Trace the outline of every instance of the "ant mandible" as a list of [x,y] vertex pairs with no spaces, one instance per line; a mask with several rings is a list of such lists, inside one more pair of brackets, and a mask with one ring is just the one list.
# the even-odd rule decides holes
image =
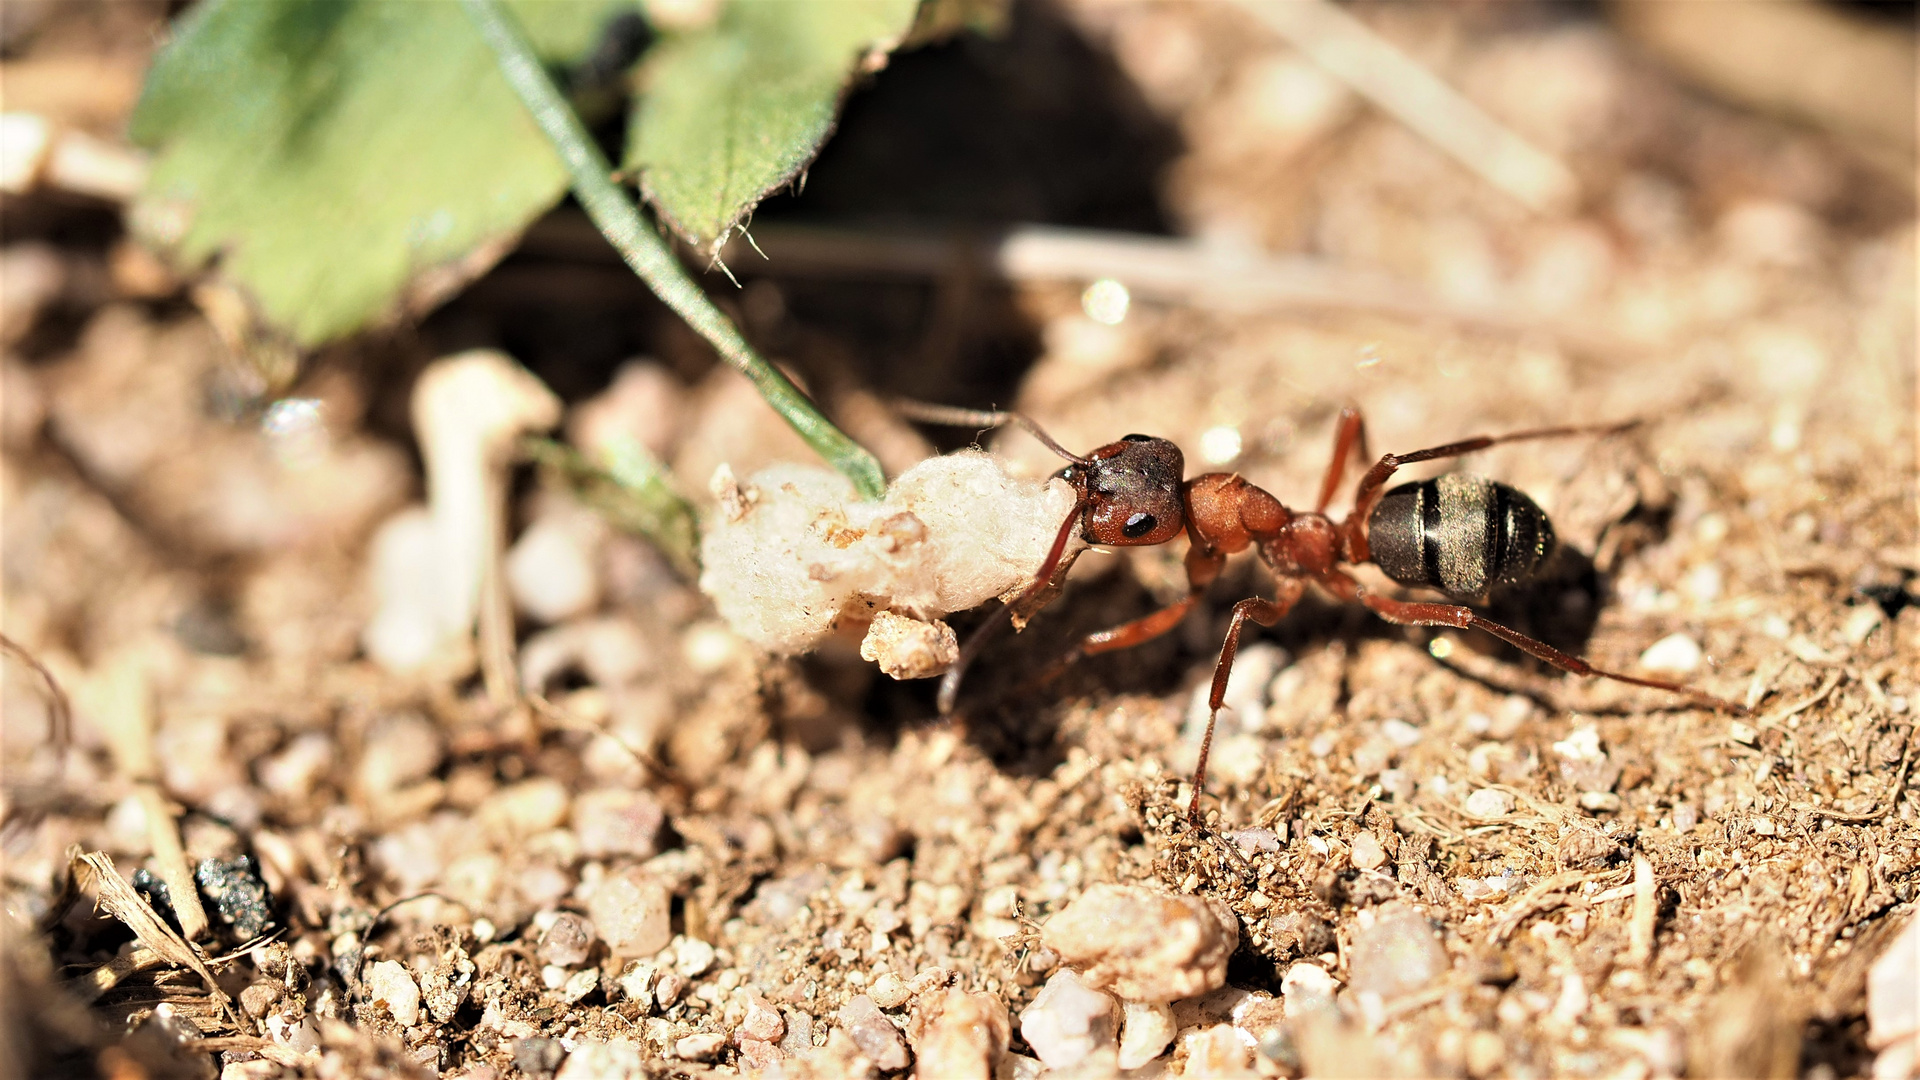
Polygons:
[[[931,423],[989,428],[1017,423],[1070,463],[1056,475],[1072,486],[1078,498],[1031,583],[999,613],[1023,619],[1060,589],[1072,561],[1064,556],[1076,525],[1087,544],[1106,547],[1156,546],[1187,532],[1187,596],[1158,612],[1082,638],[1053,668],[1054,672],[1085,656],[1134,647],[1169,632],[1194,608],[1229,556],[1253,547],[1276,577],[1275,598],[1252,597],[1236,603],[1211,683],[1208,721],[1194,773],[1188,817],[1196,826],[1204,822],[1200,810],[1213,732],[1243,630],[1248,620],[1271,627],[1293,607],[1311,581],[1341,600],[1357,601],[1391,623],[1482,630],[1565,672],[1669,691],[1703,707],[1745,714],[1745,707],[1676,683],[1609,671],[1479,615],[1462,604],[1401,600],[1368,590],[1342,566],[1372,562],[1399,585],[1432,589],[1458,600],[1477,599],[1494,587],[1529,581],[1552,555],[1557,540],[1547,515],[1525,493],[1503,483],[1454,473],[1382,490],[1401,466],[1459,456],[1496,445],[1570,435],[1619,433],[1640,422],[1542,428],[1495,436],[1480,436],[1409,453],[1382,455],[1361,478],[1346,518],[1336,521],[1325,512],[1355,451],[1367,459],[1365,424],[1356,407],[1341,410],[1331,457],[1313,511],[1296,511],[1235,473],[1208,473],[1184,481],[1184,455],[1167,439],[1133,434],[1083,455],[1073,455],[1022,414],[899,402],[903,414]],[[997,616],[970,640],[939,688],[939,712],[951,714],[963,672],[999,621]]]

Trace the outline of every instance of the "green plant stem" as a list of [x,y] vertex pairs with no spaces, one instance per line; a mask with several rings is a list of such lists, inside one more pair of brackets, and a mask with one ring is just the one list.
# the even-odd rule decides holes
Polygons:
[[819,455],[852,480],[862,497],[877,500],[884,492],[884,479],[876,458],[834,426],[790,380],[753,350],[730,319],[713,304],[680,265],[664,240],[646,223],[635,204],[612,179],[612,167],[539,62],[511,13],[497,0],[462,0],[463,6],[497,56],[504,76],[557,152],[572,180],[572,189],[597,227],[650,289],[715,348],[721,357],[748,377],[765,399]]

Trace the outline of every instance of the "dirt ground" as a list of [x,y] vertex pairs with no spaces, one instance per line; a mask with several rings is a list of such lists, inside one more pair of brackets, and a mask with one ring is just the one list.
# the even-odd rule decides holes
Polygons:
[[[602,527],[531,469],[515,487],[516,535],[544,526],[587,555],[594,597],[555,618],[520,612],[521,677],[550,705],[500,711],[468,670],[397,677],[365,657],[371,536],[422,489],[405,411],[412,374],[456,347],[504,347],[567,399],[574,436],[590,402],[644,435],[700,500],[714,469],[809,459],[744,386],[663,313],[563,207],[495,271],[427,320],[324,351],[292,392],[324,404],[325,430],[296,447],[262,429],[265,392],[201,312],[207,300],[123,239],[115,205],[50,189],[6,200],[4,631],[71,699],[71,750],[54,747],[60,711],[39,670],[11,654],[5,668],[4,1074],[23,1076],[833,1076],[890,1065],[899,1027],[920,1054],[944,989],[989,995],[1013,1016],[1000,1076],[1039,1075],[1020,1017],[1064,962],[1044,924],[1096,883],[1131,883],[1222,902],[1239,926],[1225,989],[1172,1007],[1178,1038],[1134,1075],[1858,1076],[1872,1073],[1865,972],[1913,913],[1920,884],[1920,582],[1916,542],[1914,193],[1856,145],[1813,122],[1730,105],[1596,9],[1529,4],[1363,5],[1366,24],[1572,171],[1579,194],[1537,213],[1357,96],[1236,5],[1072,3],[1018,8],[1007,36],[902,55],[856,100],[804,193],[766,207],[769,255],[714,291],[893,471],[972,433],[915,431],[874,406],[886,394],[1023,407],[1076,451],[1138,431],[1174,439],[1194,472],[1233,469],[1295,506],[1312,505],[1341,406],[1359,404],[1376,454],[1540,425],[1643,418],[1629,433],[1502,446],[1463,464],[1532,494],[1568,548],[1546,583],[1490,600],[1492,614],[1610,669],[1664,673],[1753,709],[1738,718],[1644,689],[1567,678],[1474,635],[1397,628],[1322,596],[1243,646],[1214,750],[1204,829],[1183,817],[1207,687],[1232,603],[1271,584],[1243,558],[1174,634],[1034,687],[1030,679],[1073,639],[1181,597],[1183,544],[1082,558],[1064,598],[978,660],[953,723],[935,720],[931,684],[886,680],[845,640],[801,659],[757,656],[649,544]],[[1135,298],[1117,325],[1086,315],[1079,281],[1000,275],[964,258],[936,274],[781,259],[781,229],[894,238],[902,221],[981,236],[1015,221],[1188,237],[1201,273]],[[6,104],[113,136],[161,23],[150,5],[51,5],[5,43]],[[69,851],[104,852],[123,877],[162,872],[169,823],[192,859],[250,857],[272,900],[248,902],[243,866],[204,941],[224,1003],[189,965],[138,955]],[[1249,296],[1240,268],[1285,255],[1309,285]],[[636,959],[618,889],[666,914]],[[1016,432],[989,445],[1036,474],[1059,462]],[[1332,976],[1333,1005],[1308,1011],[1300,963]],[[633,356],[650,358],[624,398],[606,389]],[[1112,1075],[1110,1052],[1062,1075]]]

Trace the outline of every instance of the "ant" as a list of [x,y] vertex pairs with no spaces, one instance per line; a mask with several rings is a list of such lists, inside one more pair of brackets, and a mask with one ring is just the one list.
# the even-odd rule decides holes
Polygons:
[[1402,600],[1369,591],[1342,566],[1372,563],[1400,585],[1436,590],[1457,601],[1481,598],[1493,587],[1528,581],[1546,564],[1557,543],[1549,518],[1525,492],[1495,481],[1453,473],[1382,490],[1402,466],[1464,455],[1500,444],[1583,434],[1614,435],[1640,422],[1553,427],[1471,438],[1405,454],[1384,454],[1360,479],[1349,514],[1338,522],[1326,513],[1353,453],[1369,458],[1362,414],[1352,405],[1341,410],[1332,453],[1313,511],[1295,511],[1236,473],[1208,473],[1185,480],[1183,452],[1169,440],[1133,433],[1081,456],[1068,452],[1023,414],[900,402],[903,414],[928,423],[991,428],[1017,423],[1070,463],[1055,475],[1071,484],[1078,498],[1031,583],[968,642],[939,688],[938,711],[950,716],[964,670],[1005,614],[1022,621],[1061,589],[1072,560],[1064,555],[1076,527],[1088,545],[1119,547],[1158,545],[1186,531],[1188,594],[1176,603],[1131,622],[1083,637],[1052,669],[1054,673],[1085,656],[1134,647],[1169,632],[1194,608],[1231,556],[1252,547],[1276,576],[1275,598],[1252,597],[1236,603],[1211,683],[1209,719],[1193,776],[1188,818],[1197,826],[1215,724],[1246,622],[1272,627],[1301,598],[1309,581],[1342,600],[1359,602],[1391,623],[1482,630],[1561,670],[1675,693],[1702,707],[1744,714],[1747,708],[1676,683],[1605,670],[1478,614],[1463,604]]

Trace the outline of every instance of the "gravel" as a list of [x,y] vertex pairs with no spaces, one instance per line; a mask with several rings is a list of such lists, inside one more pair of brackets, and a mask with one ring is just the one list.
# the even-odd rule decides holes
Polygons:
[[587,918],[571,912],[561,912],[542,934],[537,954],[544,963],[564,968],[576,967],[587,959],[596,937],[593,925]]
[[1224,985],[1228,959],[1239,945],[1238,923],[1233,914],[1197,897],[1176,895],[1142,887],[1104,884],[1090,887],[1044,924],[1042,942],[1080,972],[1088,985],[1137,1001],[1170,1001],[1205,993]]
[[1430,920],[1423,914],[1397,902],[1380,906],[1369,921],[1363,916],[1356,929],[1348,956],[1351,984],[1357,992],[1378,994],[1386,1002],[1423,989],[1446,973],[1451,963]]
[[657,853],[660,832],[665,820],[664,812],[656,798],[644,791],[623,789],[601,789],[582,793],[572,801],[571,825],[579,841],[581,854],[589,858],[630,857],[643,860]]
[[419,1023],[421,1011],[421,994],[418,986],[404,965],[394,961],[378,961],[369,965],[363,974],[363,979],[369,999],[376,1004],[384,1004],[396,1022],[408,1028]]
[[1087,985],[1072,970],[1062,969],[1054,973],[1033,1001],[1020,1015],[1020,1034],[1049,1069],[1068,1069],[1077,1066],[1096,1053],[1115,1049],[1119,1018],[1117,1004],[1111,996]]
[[614,956],[623,959],[651,956],[667,946],[671,938],[671,898],[666,888],[645,871],[631,869],[606,876],[595,889],[588,902],[588,913],[595,928]]
[[859,995],[849,1000],[838,1010],[837,1020],[860,1051],[881,1070],[889,1072],[904,1069],[911,1060],[908,1047],[899,1030],[886,1017],[870,997]]
[[558,826],[567,819],[571,796],[565,785],[555,778],[540,777],[501,788],[478,810],[482,827],[499,836],[516,839],[523,839]]
[[952,989],[926,996],[915,1009],[910,1028],[916,1059],[916,1076],[930,1080],[989,1080],[1005,1054],[1010,1040],[1010,1018],[1006,1006],[995,996]]
[[1146,1003],[1129,1001],[1123,1003],[1123,1013],[1118,1055],[1119,1066],[1122,1070],[1139,1068],[1160,1055],[1172,1041],[1176,1033],[1173,1011],[1167,1003]]
[[376,719],[368,729],[354,777],[363,791],[376,802],[406,786],[426,778],[439,766],[444,754],[444,744],[438,727],[425,717],[411,711],[386,714]]
[[1363,870],[1375,870],[1387,861],[1387,854],[1379,838],[1373,832],[1363,831],[1356,834],[1351,841],[1351,862],[1357,868]]

